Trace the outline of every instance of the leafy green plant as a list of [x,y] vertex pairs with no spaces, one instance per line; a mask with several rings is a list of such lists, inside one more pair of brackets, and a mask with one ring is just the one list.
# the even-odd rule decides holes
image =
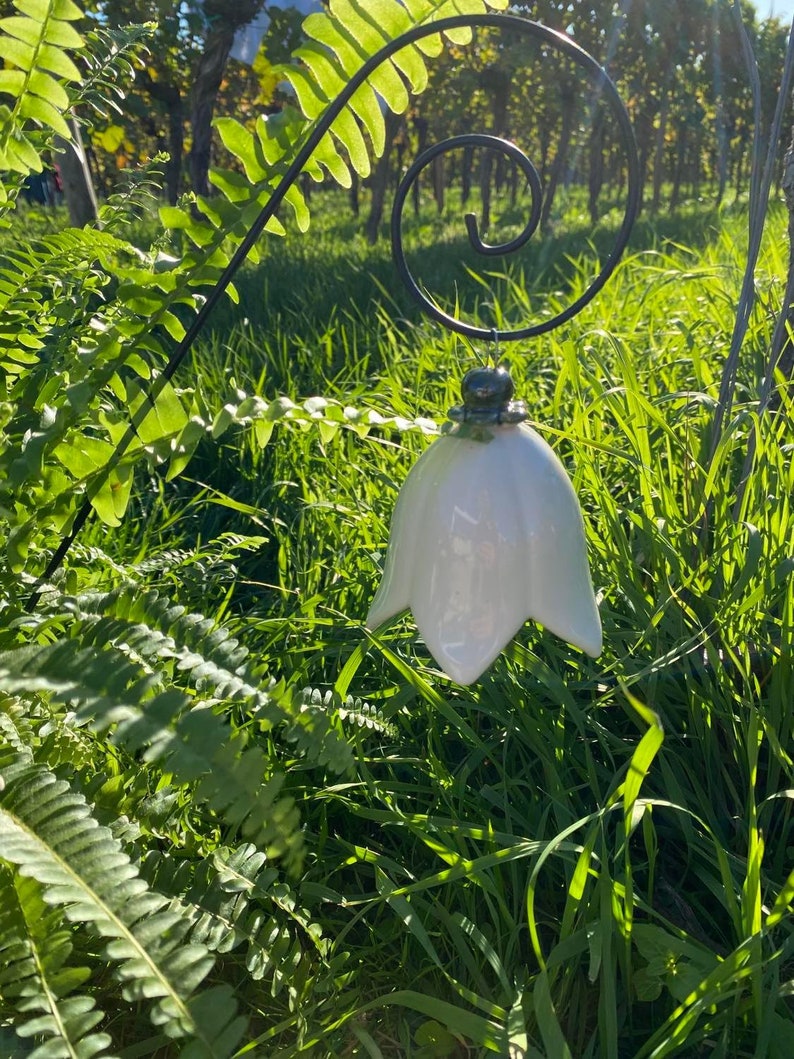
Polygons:
[[[485,6],[428,2],[379,4],[377,24],[355,3],[310,20],[305,66],[287,70],[305,107],[247,129],[222,121],[223,142],[245,171],[216,173],[217,196],[163,211],[164,230],[132,228],[144,189],[106,209],[104,227],[5,242],[0,277],[3,393],[0,510],[7,545],[0,576],[0,1043],[41,1055],[513,1055],[536,1056],[786,1055],[792,1020],[791,752],[792,710],[791,401],[761,421],[752,405],[769,330],[763,313],[754,316],[734,414],[711,461],[709,431],[742,256],[738,217],[692,218],[668,218],[617,271],[607,297],[538,349],[511,354],[539,428],[560,450],[584,504],[608,647],[597,664],[528,626],[476,688],[457,689],[438,673],[407,621],[375,639],[359,623],[378,574],[398,481],[456,396],[450,382],[472,353],[412,320],[390,290],[382,254],[344,230],[332,191],[310,203],[324,219],[307,249],[289,225],[277,252],[266,239],[235,282],[250,322],[221,329],[201,347],[193,379],[168,356],[184,342],[200,303],[309,134],[313,115],[365,57],[413,19]],[[316,175],[364,172],[381,133],[366,89],[324,142]],[[386,66],[375,88],[396,107],[423,85],[427,59],[419,46]],[[522,275],[493,269],[483,295],[507,318],[528,308]],[[19,17],[43,48],[72,7],[21,0]],[[588,269],[576,258],[534,295],[554,301],[586,285]],[[16,110],[27,142],[43,153],[58,128]],[[734,494],[749,432],[757,435],[757,459],[734,520]],[[75,531],[85,499],[96,514],[57,571],[52,556]],[[773,304],[780,252],[771,239],[759,285]],[[105,41],[86,66],[106,80],[113,48]],[[299,230],[308,220],[308,206],[295,192],[289,200]],[[5,219],[12,221],[17,169],[7,185]],[[700,547],[697,530],[709,504],[709,548]],[[293,299],[261,297],[281,282]],[[67,96],[89,102],[65,73]],[[79,68],[65,42],[53,47]]]
[[[247,937],[250,977],[288,985],[291,1006],[306,998],[295,986],[300,948],[290,941],[290,922],[315,944],[303,978],[337,974],[307,914],[296,905],[287,886],[264,886],[258,869],[278,857],[293,874],[303,858],[294,799],[282,793],[287,752],[320,770],[345,771],[352,759],[343,724],[386,732],[389,723],[357,700],[299,693],[248,662],[239,642],[213,621],[134,588],[88,595],[79,562],[54,586],[41,579],[47,553],[80,530],[82,496],[107,527],[119,526],[132,494],[136,467],[168,465],[168,477],[181,475],[201,438],[219,439],[230,427],[255,423],[258,444],[265,445],[275,422],[317,426],[326,443],[344,426],[363,436],[374,426],[408,430],[412,422],[318,397],[298,405],[284,397],[265,401],[238,391],[214,409],[199,390],[170,383],[169,343],[180,343],[203,290],[218,279],[270,189],[282,178],[309,117],[297,113],[270,122],[267,170],[223,197],[195,202],[196,211],[160,211],[168,230],[146,252],[127,240],[124,221],[138,205],[133,195],[104,210],[105,229],[68,230],[5,248],[2,264],[2,506],[7,542],[3,571],[2,685],[4,690],[1,822],[3,846],[2,1016],[37,1041],[34,1053],[105,1054],[114,1036],[96,1026],[109,1020],[96,1001],[113,997],[110,982],[97,982],[97,969],[115,963],[126,1001],[149,999],[156,1044],[187,1037],[182,1055],[231,1055],[247,1026],[226,984],[197,991],[213,965],[212,952],[227,952]],[[2,202],[10,212],[22,177],[40,169],[56,135],[68,140],[75,107],[100,112],[124,98],[117,83],[146,42],[145,26],[120,34],[92,31],[86,61],[78,55],[86,41],[71,26],[82,14],[70,0],[16,0],[17,14],[0,22],[4,93],[14,101],[0,113],[0,162],[19,177],[5,184]],[[143,882],[135,862],[176,806],[194,822],[170,825],[176,851],[191,833],[211,850],[221,831],[226,841],[248,840],[243,860],[224,860],[217,876],[174,889],[172,900]],[[393,4],[375,48],[404,26],[403,8]],[[362,165],[354,121],[336,138]],[[248,886],[272,912],[269,921],[240,894]],[[316,83],[324,93],[336,91],[334,76],[320,68]],[[127,779],[136,760],[152,771],[153,781]],[[245,927],[222,928],[227,916],[245,914]],[[32,591],[39,610],[26,617],[23,597]],[[301,227],[308,223],[307,207],[293,194]],[[445,4],[427,4],[421,15],[443,15]],[[129,833],[122,822],[133,805],[136,824]]]
[[40,127],[70,140],[71,133],[64,115],[70,107],[70,98],[64,83],[71,84],[81,81],[81,75],[69,53],[82,47],[83,39],[71,24],[82,17],[82,11],[70,0],[16,0],[14,5],[18,13],[2,20],[0,40],[0,55],[12,65],[1,72],[0,89],[14,100],[12,107],[4,104],[0,110],[0,167],[24,175],[42,170]]

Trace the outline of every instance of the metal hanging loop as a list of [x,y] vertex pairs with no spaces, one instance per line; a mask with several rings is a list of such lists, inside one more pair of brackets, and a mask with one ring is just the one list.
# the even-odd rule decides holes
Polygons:
[[495,256],[515,252],[525,245],[534,233],[540,221],[542,208],[542,189],[541,180],[536,168],[529,158],[513,143],[492,135],[472,133],[460,135],[443,140],[424,151],[414,162],[403,177],[396,193],[391,220],[391,236],[395,264],[404,283],[414,297],[426,307],[424,298],[408,268],[403,248],[401,226],[404,205],[412,185],[423,169],[440,155],[459,147],[481,147],[500,152],[515,161],[526,177],[531,192],[532,204],[529,220],[520,234],[507,243],[495,245],[486,244],[480,237],[476,215],[468,212],[464,218],[471,245],[479,254]]
[[[604,286],[624,250],[640,204],[640,166],[630,121],[615,86],[595,60],[565,35],[519,16],[501,13],[455,15],[416,26],[387,43],[363,65],[308,130],[290,164],[199,309],[181,341],[174,347],[160,373],[149,383],[143,400],[101,474],[93,481],[96,490],[120,462],[137,436],[137,430],[156,398],[189,355],[196,340],[241,265],[338,116],[347,107],[355,93],[386,60],[404,48],[427,37],[462,29],[495,29],[529,35],[564,54],[587,71],[614,112],[628,159],[628,186],[626,212],[614,249],[588,291],[552,320],[516,331],[497,332],[501,341],[543,333],[570,319]],[[514,145],[496,137],[482,136],[481,146],[507,154],[521,167],[533,192],[533,204],[527,225],[519,238],[501,246],[490,246],[482,241],[474,219],[465,221],[471,242],[481,254],[502,254],[520,248],[536,228],[536,170],[528,158]],[[57,571],[92,512],[91,498],[86,497],[27,600],[27,610],[35,608],[44,586]],[[493,339],[494,329],[475,328],[440,311],[428,300],[413,281],[408,288],[429,315],[456,332],[480,339]],[[401,275],[408,273],[399,236],[395,253]],[[456,139],[431,150],[449,150]],[[425,154],[420,170],[430,160]]]
[[396,194],[391,217],[391,238],[395,266],[406,288],[425,313],[452,331],[471,338],[509,341],[531,337],[549,332],[571,319],[597,295],[614,271],[627,244],[641,202],[641,180],[639,159],[630,119],[614,84],[596,60],[566,36],[535,22],[509,15],[470,18],[470,25],[502,28],[531,36],[564,55],[583,69],[594,89],[594,97],[605,100],[615,118],[627,162],[627,192],[623,220],[611,251],[598,273],[583,293],[561,312],[542,322],[511,330],[480,327],[457,318],[443,310],[423,291],[411,272],[406,257],[401,230],[404,206],[412,186],[424,168],[442,154],[466,147],[476,147],[500,153],[510,158],[524,175],[531,195],[530,215],[524,228],[513,240],[497,245],[486,244],[480,236],[476,216],[469,212],[464,219],[470,243],[476,252],[484,256],[507,255],[522,248],[538,228],[542,213],[543,189],[537,169],[524,152],[513,142],[491,135],[472,133],[452,137],[430,147],[417,158],[402,178]]

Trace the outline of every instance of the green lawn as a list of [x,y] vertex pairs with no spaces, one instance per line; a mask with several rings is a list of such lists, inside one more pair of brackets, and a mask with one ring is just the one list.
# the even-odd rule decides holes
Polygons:
[[[326,419],[278,424],[264,449],[251,428],[203,442],[182,481],[141,480],[123,527],[85,536],[145,585],[223,622],[273,677],[299,689],[345,734],[353,760],[339,775],[270,735],[263,749],[282,765],[300,814],[305,854],[299,869],[251,893],[244,914],[272,918],[274,944],[244,924],[215,966],[251,1019],[248,1037],[267,1055],[443,1057],[488,1054],[561,1057],[788,1056],[792,1034],[792,734],[794,722],[791,400],[759,422],[753,410],[781,287],[783,217],[773,212],[732,414],[709,462],[715,400],[738,297],[745,248],[741,210],[718,215],[703,208],[663,221],[644,220],[610,286],[575,321],[548,337],[503,349],[534,425],[560,453],[581,499],[604,629],[605,651],[595,662],[531,623],[476,685],[460,689],[437,672],[409,617],[374,639],[361,626],[379,577],[396,490],[429,438],[419,430],[373,428],[365,438]],[[235,391],[302,402],[317,395],[388,415],[441,421],[477,351],[420,318],[395,285],[386,243],[367,248],[337,200],[307,236],[269,242],[261,264],[244,272],[239,307],[223,309],[180,381],[235,400]],[[132,843],[153,886],[188,897],[228,839],[166,774],[142,801],[128,775],[117,805],[143,829]],[[488,317],[519,321],[530,304],[541,312],[565,303],[592,269],[584,257],[558,261],[559,242],[547,241],[545,270],[528,296],[518,267],[499,265],[460,297]],[[451,223],[428,251],[443,282],[454,282],[457,242]],[[224,888],[222,872],[204,916],[231,916],[235,887]],[[737,513],[733,509],[749,437],[756,432],[757,460]],[[418,261],[430,216],[411,242]]]

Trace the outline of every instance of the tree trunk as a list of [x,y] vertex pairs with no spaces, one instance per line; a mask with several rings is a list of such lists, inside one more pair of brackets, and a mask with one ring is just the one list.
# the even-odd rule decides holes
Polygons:
[[[417,157],[423,153],[427,146],[429,131],[429,121],[418,115],[413,118],[413,124],[417,134]],[[420,186],[421,174],[417,174],[411,189],[414,214],[417,218],[419,216],[421,199],[420,190]]]
[[599,216],[599,208],[598,201],[604,181],[605,116],[603,110],[599,108],[594,113],[589,145],[588,200],[589,211],[592,224],[596,224]]
[[734,166],[733,183],[734,193],[737,198],[743,193],[745,180],[745,160],[747,156],[744,146],[742,146],[739,153]]
[[573,133],[574,109],[574,91],[571,85],[563,84],[560,89],[561,94],[562,120],[560,135],[556,156],[552,165],[547,188],[544,197],[541,216],[541,224],[543,231],[547,230],[553,205],[555,195],[567,163],[568,154]]
[[204,13],[209,27],[205,39],[204,48],[198,64],[191,94],[191,113],[192,145],[188,160],[192,186],[196,194],[207,195],[209,191],[208,172],[211,161],[212,137],[211,126],[217,95],[237,30],[251,22],[259,13],[264,5],[264,0],[236,0],[232,6],[228,0],[204,0]]
[[654,124],[659,108],[659,100],[653,95],[648,93],[635,120],[635,133],[637,141],[639,159],[641,196],[640,209],[644,206],[645,195],[644,190],[648,178],[649,166],[654,136]]
[[360,201],[359,197],[360,183],[358,175],[354,170],[351,175],[351,184],[349,196],[351,209],[355,217],[358,217],[360,208]]
[[465,207],[468,203],[471,193],[474,150],[471,146],[466,146],[463,151],[461,182],[461,204]]
[[676,165],[670,201],[670,205],[671,209],[675,209],[679,205],[681,190],[684,178],[686,163],[686,158],[688,143],[688,136],[686,127],[682,126],[678,131],[677,156]]
[[654,156],[653,187],[651,208],[652,212],[657,212],[661,202],[661,192],[664,175],[664,160],[667,123],[670,111],[670,97],[665,91],[659,116],[659,124],[657,129]]
[[72,141],[59,138],[55,141],[62,152],[58,155],[58,166],[65,199],[69,211],[70,223],[74,228],[97,222],[98,210],[96,197],[83,145],[79,127],[76,121],[71,121]]
[[432,170],[433,188],[437,211],[439,215],[443,214],[445,202],[445,162],[443,154],[436,157],[432,163]]
[[234,28],[228,23],[219,19],[211,27],[207,35],[191,94],[191,115],[192,143],[188,161],[193,192],[206,196],[209,192],[208,171],[211,163],[212,133],[211,126],[215,103],[235,34]]
[[385,117],[385,146],[383,154],[376,164],[371,180],[371,189],[372,193],[370,210],[365,227],[366,236],[369,243],[373,246],[377,241],[386,196],[388,188],[391,166],[391,153],[394,139],[399,129],[402,117],[387,110]]
[[481,159],[480,172],[481,212],[480,233],[482,239],[486,237],[491,222],[491,181],[493,166],[493,153],[489,150],[483,150]]
[[165,170],[166,193],[168,201],[172,205],[176,203],[180,192],[183,150],[184,146],[184,113],[182,97],[178,85],[168,81],[154,81],[146,70],[140,74],[140,82],[151,97],[165,106],[168,122],[168,149],[169,160]]
[[724,106],[720,104],[717,110],[717,156],[718,190],[715,204],[719,206],[722,202],[727,187],[729,160],[729,136],[724,113]]
[[701,167],[700,161],[702,154],[702,145],[703,141],[702,134],[699,130],[696,134],[692,152],[694,163],[692,167],[693,178],[692,195],[693,200],[698,201],[700,197]]

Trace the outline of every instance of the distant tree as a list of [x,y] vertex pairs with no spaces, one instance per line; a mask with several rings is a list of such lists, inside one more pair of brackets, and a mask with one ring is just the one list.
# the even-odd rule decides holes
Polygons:
[[86,10],[100,16],[103,24],[118,28],[133,23],[156,23],[156,28],[150,41],[147,61],[140,69],[129,96],[124,127],[112,126],[120,132],[106,138],[104,145],[112,149],[115,142],[137,149],[139,154],[148,154],[146,143],[153,143],[154,149],[166,151],[170,157],[164,173],[168,200],[175,203],[181,189],[185,126],[192,73],[201,51],[204,22],[201,11],[177,0],[86,0]]
[[212,119],[219,90],[237,31],[251,22],[265,8],[264,0],[237,0],[233,5],[226,0],[205,0],[201,7],[207,27],[196,64],[191,86],[190,116],[192,135],[189,163],[192,187],[196,193],[205,195],[209,193],[208,174],[211,158],[212,136]]
[[[85,0],[85,9],[113,28],[144,22],[156,22],[148,60],[140,70],[128,102],[127,127],[107,136],[105,142],[110,149],[120,141],[147,154],[146,142],[170,154],[165,176],[168,200],[175,202],[182,188],[186,126],[189,130],[188,166],[192,190],[205,195],[209,190],[207,175],[212,155],[212,121],[219,96],[234,97],[235,110],[256,100],[261,108],[271,101],[262,99],[262,86],[269,83],[271,92],[275,89],[275,79],[268,80],[269,59],[258,59],[250,76],[239,76],[240,63],[228,63],[235,35],[268,8],[265,0]],[[306,0],[285,1],[274,10],[267,38],[271,63],[285,59],[298,42],[303,14],[295,8],[306,9]],[[224,84],[231,79],[234,91],[224,92]]]
[[[728,0],[527,0],[514,5],[518,12],[567,33],[606,67],[630,111],[651,207],[679,203],[686,194],[699,194],[701,181],[712,182],[719,202],[729,186],[740,188],[746,175],[754,122],[734,5]],[[279,77],[274,64],[285,61],[301,38],[300,22],[318,0],[256,0],[86,0],[87,8],[113,25],[156,20],[150,55],[127,102],[125,121],[96,132],[94,142],[118,154],[119,160],[165,149],[171,157],[166,172],[167,195],[174,202],[182,188],[185,142],[191,187],[204,195],[210,191],[207,174],[213,151],[212,118],[218,108],[245,121],[276,105]],[[574,68],[553,58],[546,60],[524,40],[499,40],[500,34],[478,33],[475,48],[448,48],[429,66],[433,87],[405,131],[393,130],[401,166],[420,145],[472,127],[514,137],[529,148],[544,182],[544,222],[550,220],[558,190],[571,180],[586,185],[590,215],[596,221],[603,187],[620,174],[604,117],[595,105],[586,110],[587,89]],[[487,226],[491,176],[498,182],[504,177],[505,160],[470,151],[442,158],[422,178],[423,188],[432,178],[438,204],[444,201],[444,182],[460,178],[464,198],[479,176]],[[741,0],[742,18],[760,61],[765,121],[774,102],[787,30],[775,19],[759,21],[751,0]],[[264,11],[272,21],[252,67],[229,59],[236,34]],[[382,194],[395,173],[394,161],[383,161],[368,180],[375,206],[370,212],[370,231],[379,229]]]
[[72,135],[70,142],[60,137],[55,141],[59,151],[56,157],[64,197],[72,226],[81,227],[97,220],[98,208],[96,194],[88,164],[79,124],[73,120],[69,122]]

